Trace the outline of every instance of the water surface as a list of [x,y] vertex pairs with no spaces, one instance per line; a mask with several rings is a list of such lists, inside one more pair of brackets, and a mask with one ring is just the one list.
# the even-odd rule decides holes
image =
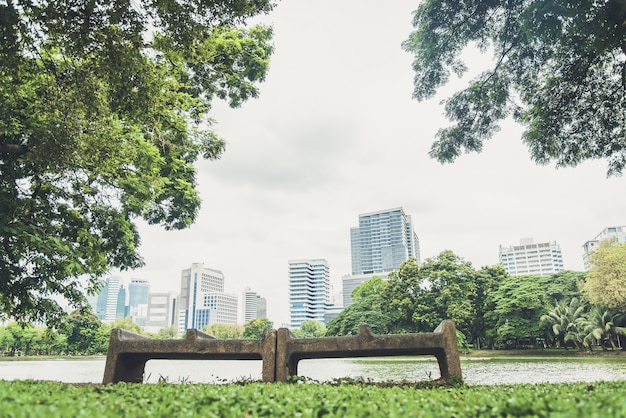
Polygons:
[[[626,379],[626,359],[621,357],[518,357],[512,358],[494,357],[490,358],[462,358],[461,364],[465,382],[471,385],[486,384],[553,383],[581,381],[585,382],[621,380]],[[343,377],[360,378],[377,381],[423,381],[441,377],[435,358],[425,357],[385,357],[380,358],[330,359],[303,360],[299,364],[298,374],[319,381],[326,381]],[[262,365],[261,360],[213,360],[209,361],[187,360],[151,360],[146,365],[145,381],[151,383],[163,380],[174,383],[182,382],[197,383],[220,383],[243,379],[260,380]],[[105,358],[72,359],[13,361],[0,361],[0,379],[6,380],[27,379],[60,381],[70,383],[101,383],[104,372]]]

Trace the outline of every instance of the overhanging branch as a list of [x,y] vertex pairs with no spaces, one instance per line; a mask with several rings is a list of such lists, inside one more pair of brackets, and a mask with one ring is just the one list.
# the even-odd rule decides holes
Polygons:
[[0,144],[0,154],[25,155],[29,150],[28,146],[24,145],[16,144]]

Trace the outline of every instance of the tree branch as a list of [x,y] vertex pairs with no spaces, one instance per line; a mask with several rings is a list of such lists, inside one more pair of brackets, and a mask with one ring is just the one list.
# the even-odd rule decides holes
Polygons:
[[24,145],[16,144],[0,144],[0,154],[5,154],[22,155],[26,154],[29,150],[28,146]]

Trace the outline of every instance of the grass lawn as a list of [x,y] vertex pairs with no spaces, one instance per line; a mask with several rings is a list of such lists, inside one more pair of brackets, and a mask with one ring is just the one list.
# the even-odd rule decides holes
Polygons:
[[227,417],[490,417],[626,417],[626,381],[612,382],[497,386],[475,386],[437,387],[422,389],[406,386],[382,387],[355,383],[339,385],[311,383],[275,384],[256,383],[219,385],[199,384],[145,384],[81,385],[42,381],[0,381],[0,417],[7,417]]

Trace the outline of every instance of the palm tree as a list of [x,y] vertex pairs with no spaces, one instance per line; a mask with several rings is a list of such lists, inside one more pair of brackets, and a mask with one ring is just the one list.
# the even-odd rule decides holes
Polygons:
[[621,314],[614,314],[610,311],[596,306],[589,313],[583,322],[586,335],[583,340],[585,345],[592,351],[592,342],[597,341],[605,351],[607,348],[603,340],[606,338],[614,350],[619,349],[615,342],[615,337],[619,335],[626,335],[626,327],[620,327],[615,325],[615,321]]
[[571,342],[581,351],[585,351],[582,344],[583,340],[580,329],[580,324],[587,306],[578,299],[574,297],[569,302],[562,300],[555,304],[555,308],[540,317],[541,322],[545,322],[551,325],[554,333],[563,344],[567,350],[567,343]]

